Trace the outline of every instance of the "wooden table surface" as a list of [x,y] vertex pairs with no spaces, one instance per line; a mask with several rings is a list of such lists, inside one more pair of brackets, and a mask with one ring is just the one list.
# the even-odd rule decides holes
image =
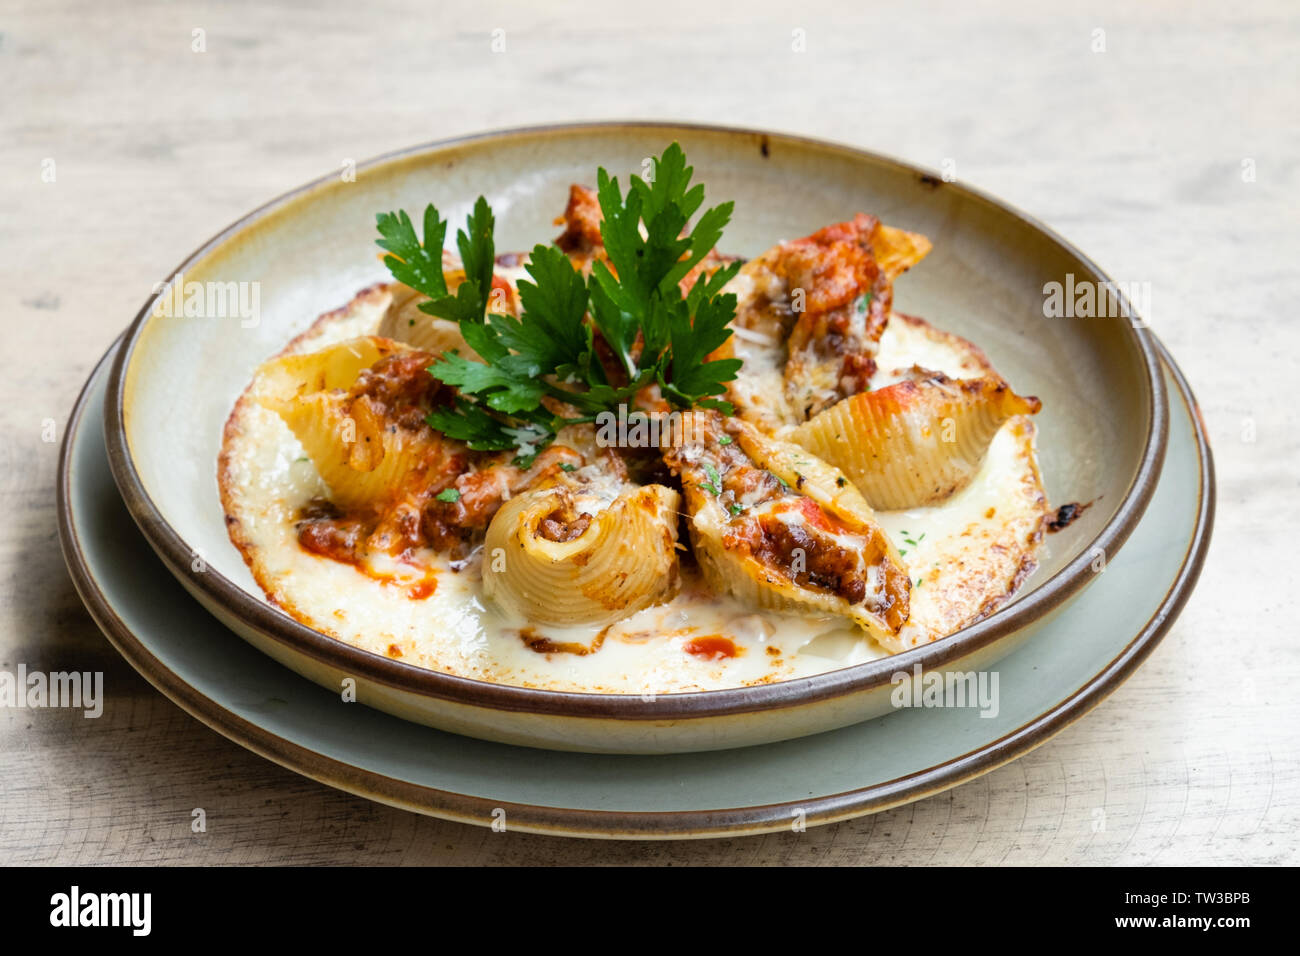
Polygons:
[[[0,502],[0,669],[103,670],[109,699],[98,721],[68,711],[0,709],[0,863],[740,863],[1222,864],[1300,862],[1300,648],[1297,644],[1300,412],[1292,390],[1300,384],[1300,200],[1300,10],[1293,2],[1069,4],[1046,16],[1044,4],[728,4],[584,4],[218,3],[0,2],[0,277],[5,373],[0,380]],[[270,197],[354,159],[453,134],[541,122],[631,117],[721,122],[804,133],[885,151],[975,184],[1046,220],[1118,278],[1152,283],[1151,321],[1196,388],[1217,458],[1220,505],[1214,543],[1199,586],[1176,625],[1141,670],[1092,714],[1025,758],[949,792],[886,813],[805,832],[692,843],[612,844],[492,832],[375,805],[297,776],[221,738],[162,697],[120,659],[79,604],[56,543],[54,479],[61,428],[86,374],[160,279],[207,236]],[[191,833],[193,807],[207,809],[207,833]]]

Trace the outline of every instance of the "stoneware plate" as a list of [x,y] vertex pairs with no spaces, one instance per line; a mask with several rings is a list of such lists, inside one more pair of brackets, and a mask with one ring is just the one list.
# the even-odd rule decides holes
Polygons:
[[66,433],[59,473],[59,520],[62,545],[76,586],[100,627],[131,664],[176,704],[228,738],[305,776],[381,802],[458,821],[525,831],[588,837],[667,838],[736,835],[785,829],[801,819],[812,825],[866,814],[940,792],[1021,756],[1088,712],[1138,667],[1170,627],[1196,581],[1210,539],[1214,502],[1212,463],[1192,397],[1172,364],[1165,373],[1173,400],[1167,462],[1146,516],[1124,550],[1070,608],[1039,628],[1033,639],[998,664],[998,713],[984,718],[973,708],[905,709],[873,721],[797,740],[714,753],[639,756],[562,753],[498,744],[437,731],[350,703],[283,668],[227,631],[177,585],[134,527],[109,473],[100,417],[107,390],[107,356],[78,400]]
[[[1169,409],[1150,335],[1126,318],[1044,318],[1044,285],[1107,281],[1095,265],[1045,228],[995,200],[898,162],[849,148],[773,134],[676,125],[610,124],[519,130],[420,147],[361,165],[353,182],[336,174],[284,196],[232,225],[180,264],[170,282],[258,283],[256,322],[231,309],[229,318],[167,318],[147,304],[127,333],[110,374],[105,428],[111,469],[131,514],[165,564],[211,613],[262,651],[327,688],[352,678],[361,701],[416,722],[508,743],[572,750],[647,753],[718,749],[786,739],[852,724],[890,710],[891,676],[903,669],[982,671],[1014,648],[1095,577],[1098,555],[1112,561],[1147,506],[1163,460]],[[901,655],[803,679],[755,687],[657,697],[563,693],[496,685],[437,673],[351,647],[299,624],[267,602],[228,539],[214,479],[222,425],[255,368],[317,317],[385,275],[373,245],[375,212],[437,203],[451,222],[461,222],[476,194],[485,193],[496,211],[498,249],[524,249],[554,235],[570,182],[592,180],[597,163],[625,177],[678,139],[713,200],[736,200],[724,251],[747,256],[863,210],[932,238],[935,252],[897,283],[895,306],[978,342],[1018,391],[1041,397],[1039,458],[1051,502],[1093,502],[1068,531],[1053,536],[1017,600],[956,636]]]

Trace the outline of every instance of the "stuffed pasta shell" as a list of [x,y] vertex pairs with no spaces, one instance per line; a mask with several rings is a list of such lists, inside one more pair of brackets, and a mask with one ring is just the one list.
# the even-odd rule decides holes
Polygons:
[[790,433],[790,439],[843,471],[875,509],[898,510],[939,503],[967,486],[979,470],[994,437],[1003,424],[1014,416],[1036,413],[1042,405],[1037,398],[1019,396],[996,375],[956,381],[940,373],[916,369],[908,380],[851,396],[819,414]]
[[756,606],[776,610],[811,610],[846,616],[879,640],[896,634],[908,618],[910,580],[892,543],[874,519],[872,509],[839,471],[799,447],[764,435],[748,423],[699,410],[684,417],[679,443],[665,452],[665,461],[681,478],[695,553],[705,579],[714,589]]
[[891,309],[893,279],[923,257],[931,247],[926,237],[882,225],[877,218],[860,213],[852,220],[827,227],[803,239],[781,243],[745,265],[729,287],[738,297],[737,317],[733,325],[734,355],[745,363],[729,394],[742,416],[768,431],[798,424],[847,395],[863,389],[876,368],[874,358]]
[[264,364],[258,371],[260,405],[277,413],[290,428],[330,489],[332,501],[345,508],[360,508],[389,494],[429,456],[440,451],[441,437],[423,425],[428,395],[435,385],[424,369],[433,359],[429,354],[379,336],[363,336],[308,353],[286,355]]
[[604,625],[671,598],[678,589],[677,522],[680,494],[662,485],[633,486],[600,470],[599,466],[589,466],[513,497],[500,509],[488,527],[483,554],[483,591],[485,598],[525,621],[557,626]]

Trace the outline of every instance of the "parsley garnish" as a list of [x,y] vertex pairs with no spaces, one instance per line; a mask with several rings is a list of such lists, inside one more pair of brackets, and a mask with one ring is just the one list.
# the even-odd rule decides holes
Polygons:
[[577,466],[567,462],[565,463],[560,463],[559,468],[564,472],[572,472],[576,470]]
[[[740,269],[739,261],[698,279],[684,297],[678,284],[715,246],[734,208],[730,202],[705,210],[689,234],[684,228],[703,203],[703,185],[689,186],[692,172],[679,145],[674,142],[655,163],[653,184],[632,176],[626,196],[603,168],[597,172],[602,237],[610,265],[597,261],[588,280],[556,246],[535,245],[526,268],[530,279],[519,282],[522,317],[489,313],[494,257],[494,216],[482,196],[456,240],[466,276],[452,296],[440,260],[447,224],[432,204],[425,209],[423,243],[406,212],[380,214],[378,244],[390,253],[384,260],[394,277],[430,298],[418,307],[426,313],[456,321],[465,340],[481,361],[455,352],[444,353],[428,372],[459,391],[452,405],[438,408],[426,418],[432,427],[476,450],[517,450],[517,462],[526,466],[564,425],[595,421],[597,415],[631,403],[642,388],[656,382],[665,400],[678,409],[701,405],[731,413],[730,404],[717,398],[742,365],[738,359],[705,360],[728,337],[737,299],[720,290]],[[594,339],[598,333],[615,357],[618,369],[608,370],[601,364]],[[553,410],[559,403],[577,413],[569,417]]]
[[461,496],[459,490],[453,487],[449,487],[440,492],[436,497],[440,502],[453,503],[458,501]]
[[723,446],[732,444],[732,440],[729,436],[723,435],[718,440],[718,444]]
[[[680,409],[699,404],[731,412],[731,406],[709,396],[721,394],[742,364],[738,359],[706,362],[704,358],[731,335],[728,325],[735,313],[735,295],[721,295],[721,289],[740,269],[739,261],[696,281],[684,299],[678,283],[716,246],[735,204],[728,202],[704,211],[691,233],[684,234],[687,223],[704,201],[704,185],[689,186],[693,172],[680,146],[674,142],[654,164],[653,183],[630,176],[627,196],[602,167],[597,174],[597,193],[603,216],[600,233],[613,270],[603,262],[596,262],[589,282],[593,322],[622,365],[632,393],[657,380],[665,399]],[[640,339],[640,353],[633,350]]]
[[433,204],[426,206],[423,223],[424,241],[420,241],[406,211],[377,215],[377,226],[382,238],[375,242],[390,253],[384,257],[385,264],[395,278],[431,299],[418,306],[422,312],[454,321],[483,322],[491,290],[494,260],[494,217],[486,199],[480,195],[467,221],[466,228],[457,232],[457,242],[465,274],[455,296],[449,294],[442,266],[442,251],[447,225]]

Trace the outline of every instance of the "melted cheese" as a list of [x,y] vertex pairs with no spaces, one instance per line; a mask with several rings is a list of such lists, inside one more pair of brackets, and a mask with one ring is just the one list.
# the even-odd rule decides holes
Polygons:
[[[688,560],[680,593],[667,605],[646,609],[604,630],[603,643],[595,653],[536,652],[521,637],[521,630],[554,642],[593,646],[602,632],[598,627],[543,628],[512,618],[483,601],[479,553],[457,563],[428,550],[406,562],[378,558],[366,571],[304,551],[296,541],[295,514],[310,498],[327,493],[323,483],[284,422],[245,395],[234,411],[224,450],[223,493],[245,556],[268,599],[304,623],[349,644],[422,667],[486,681],[558,690],[648,695],[743,686],[807,676],[859,663],[944,636],[1004,598],[1023,561],[1031,558],[1045,504],[1033,454],[1033,426],[1021,418],[1008,422],[997,436],[972,486],[937,507],[876,515],[899,549],[913,579],[912,618],[895,646],[882,648],[844,617],[764,613],[706,592]],[[924,325],[893,321],[881,341],[879,384],[916,363],[956,376],[969,375],[982,361],[969,345]],[[292,351],[306,351],[375,331],[386,309],[387,296],[371,296],[326,319],[294,343]],[[691,640],[712,636],[729,638],[737,652],[729,658],[688,653]],[[602,508],[617,491],[596,481],[588,488],[590,508]]]

